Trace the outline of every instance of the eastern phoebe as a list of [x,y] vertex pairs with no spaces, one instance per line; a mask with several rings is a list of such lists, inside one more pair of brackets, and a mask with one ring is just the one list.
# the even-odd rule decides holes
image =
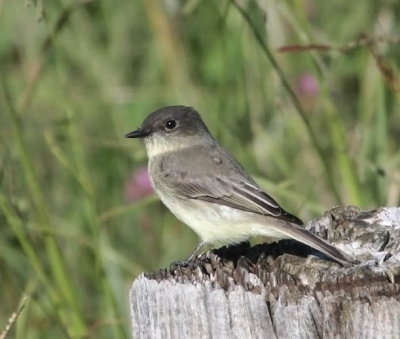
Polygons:
[[168,106],[155,111],[146,118],[140,128],[124,135],[128,138],[143,138],[149,161],[148,167],[151,184],[163,202],[175,216],[194,230],[201,237],[201,242],[188,260],[192,260],[206,243],[217,244],[235,244],[259,235],[275,239],[292,238],[320,251],[346,267],[354,261],[353,258],[303,228],[303,222],[280,207],[278,203],[263,191],[234,157],[223,148],[211,134],[199,115],[193,108],[184,106]]

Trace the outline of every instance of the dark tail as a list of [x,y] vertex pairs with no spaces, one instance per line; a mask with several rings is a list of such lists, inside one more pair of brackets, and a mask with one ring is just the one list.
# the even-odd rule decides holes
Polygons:
[[295,239],[309,246],[318,250],[342,265],[342,266],[347,267],[351,266],[359,262],[351,256],[345,253],[314,234],[304,229],[296,227],[295,231],[296,235],[297,235]]
[[282,221],[279,226],[279,231],[283,234],[290,238],[294,239],[311,247],[318,250],[335,261],[339,263],[343,266],[348,267],[358,263],[358,261],[351,256],[347,254],[330,244],[326,241],[316,235],[297,225],[292,224]]

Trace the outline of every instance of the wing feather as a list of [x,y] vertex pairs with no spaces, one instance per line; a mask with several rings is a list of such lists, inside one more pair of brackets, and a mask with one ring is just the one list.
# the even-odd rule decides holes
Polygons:
[[219,204],[258,214],[266,215],[286,220],[296,224],[303,224],[301,220],[282,209],[277,202],[255,185],[244,181],[227,181],[220,177],[208,177],[201,181],[197,180],[190,182],[186,180],[177,184],[179,188],[180,193],[184,195],[188,198],[201,200]]

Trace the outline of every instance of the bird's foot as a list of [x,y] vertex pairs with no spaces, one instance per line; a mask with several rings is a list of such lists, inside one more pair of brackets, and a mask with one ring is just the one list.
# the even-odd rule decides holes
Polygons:
[[178,260],[170,264],[170,268],[169,266],[170,271],[174,271],[178,269],[179,268],[190,268],[194,264],[193,260]]
[[173,262],[170,266],[170,271],[173,271],[180,267],[181,268],[193,268],[195,265],[196,259],[198,254],[201,250],[205,244],[205,242],[203,241],[201,241],[193,253],[185,260],[180,260]]

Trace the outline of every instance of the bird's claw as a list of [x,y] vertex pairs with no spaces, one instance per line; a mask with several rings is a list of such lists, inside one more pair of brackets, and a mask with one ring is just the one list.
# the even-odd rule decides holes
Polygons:
[[193,262],[190,260],[178,260],[170,264],[170,268],[169,266],[170,271],[174,271],[178,269],[179,268],[187,268],[191,266],[192,266]]

